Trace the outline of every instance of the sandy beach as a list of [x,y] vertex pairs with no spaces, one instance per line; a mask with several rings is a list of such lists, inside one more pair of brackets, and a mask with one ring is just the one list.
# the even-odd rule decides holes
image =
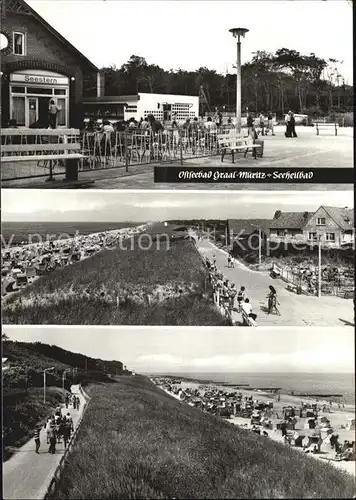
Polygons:
[[[311,404],[316,403],[321,406],[328,401],[309,397],[294,396],[287,394],[279,393],[280,401],[276,394],[264,392],[257,390],[254,391],[234,386],[212,383],[207,384],[192,380],[181,380],[180,384],[174,383],[174,386],[180,388],[184,391],[188,389],[193,390],[198,389],[201,396],[207,389],[220,390],[230,392],[240,392],[245,397],[250,397],[261,402],[273,401],[273,407],[274,415],[270,418],[272,425],[272,429],[266,429],[269,438],[279,442],[283,443],[282,432],[276,429],[276,425],[283,417],[283,407],[290,406],[299,408],[302,400]],[[351,441],[355,441],[355,431],[346,429],[347,420],[351,418],[355,418],[355,406],[350,404],[338,407],[337,403],[333,403],[331,411],[325,414],[330,421],[330,425],[339,436],[339,442],[342,443],[346,440]],[[322,451],[317,454],[308,453],[306,455],[314,459],[326,461],[338,468],[356,477],[356,465],[355,461],[335,461],[335,451]],[[248,429],[252,429],[251,419],[237,416],[232,416],[226,420],[234,425]],[[312,435],[313,430],[305,429],[306,418],[297,418],[297,423],[295,427],[295,431],[303,435]],[[303,453],[303,447],[292,447],[302,453]],[[177,395],[165,390],[169,394],[177,399]],[[171,377],[176,380],[180,377]],[[261,439],[267,438],[261,435]]]

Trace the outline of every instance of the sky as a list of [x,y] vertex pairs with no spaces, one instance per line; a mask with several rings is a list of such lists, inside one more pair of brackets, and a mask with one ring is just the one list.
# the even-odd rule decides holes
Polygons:
[[172,192],[141,190],[137,191],[69,190],[26,190],[8,189],[2,191],[2,222],[18,221],[29,222],[122,222],[126,221],[141,222],[199,218],[214,219],[239,218],[272,218],[276,210],[287,211],[316,211],[320,205],[347,207],[352,208],[354,201],[353,191],[335,191],[331,192],[303,191],[289,192],[264,191],[252,192],[235,191],[227,192],[195,191],[183,192],[177,189],[172,197]]
[[253,329],[249,328],[203,327],[97,327],[37,327],[22,327],[8,326],[2,329],[12,340],[31,342],[38,341],[54,345],[92,357],[108,360],[116,359],[123,362],[128,368],[139,373],[233,372],[274,373],[279,372],[350,373],[354,372],[354,328],[317,327],[299,328],[293,327]]
[[273,52],[283,47],[299,51],[304,54],[314,53],[318,56],[326,59],[333,58],[344,62],[337,67],[349,85],[353,84],[353,57],[352,8],[347,0],[259,0],[216,0],[206,1],[140,0],[28,0],[29,4],[70,42],[98,67],[113,65],[120,67],[134,54],[143,57],[151,64],[157,64],[166,70],[180,68],[192,71],[204,66],[222,73],[226,71],[234,72],[232,67],[236,59],[236,45],[229,29],[238,27],[250,29],[242,43],[242,63],[249,61],[257,50]]

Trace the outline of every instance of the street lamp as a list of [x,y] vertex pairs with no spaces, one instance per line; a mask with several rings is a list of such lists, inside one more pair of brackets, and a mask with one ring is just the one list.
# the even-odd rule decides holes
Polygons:
[[239,133],[241,130],[241,44],[240,39],[245,36],[245,34],[250,30],[243,28],[234,28],[229,30],[232,34],[234,38],[237,38],[237,60],[236,69],[237,73],[236,88],[236,128]]
[[45,369],[44,370],[43,374],[44,376],[44,388],[43,397],[44,405],[46,402],[46,373],[50,371],[54,370],[54,367],[49,368]]

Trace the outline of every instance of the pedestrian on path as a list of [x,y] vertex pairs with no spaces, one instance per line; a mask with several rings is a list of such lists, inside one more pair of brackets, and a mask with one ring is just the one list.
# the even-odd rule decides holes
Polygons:
[[69,424],[71,431],[74,431],[73,419],[72,418],[69,412],[68,411],[66,418],[66,420]]
[[51,443],[50,442],[50,438],[51,426],[52,418],[50,417],[48,417],[47,422],[45,426],[46,433],[47,439],[47,444]]
[[65,405],[66,409],[68,409],[69,403],[69,395],[67,394],[65,398]]
[[77,397],[77,408],[78,412],[80,408],[80,399],[81,398]]
[[56,445],[57,441],[56,438],[56,434],[54,424],[51,429],[50,436],[50,445],[48,451],[51,454],[55,454],[56,452]]
[[237,295],[238,309],[240,311],[241,311],[241,307],[243,302],[245,298],[245,287],[243,286],[242,285]]
[[71,432],[71,426],[70,422],[66,419],[63,423],[62,433],[63,437],[64,444],[65,448],[66,448],[70,438]]
[[75,411],[76,407],[77,401],[75,396],[72,397],[73,403],[73,408]]
[[40,442],[40,434],[41,426],[39,425],[37,425],[36,429],[35,427],[34,437],[36,449],[35,450],[36,453],[39,454]]

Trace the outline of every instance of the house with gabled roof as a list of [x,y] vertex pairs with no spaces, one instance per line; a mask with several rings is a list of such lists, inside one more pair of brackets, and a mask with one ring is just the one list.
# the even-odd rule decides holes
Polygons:
[[270,241],[285,243],[303,243],[312,245],[316,243],[320,240],[323,246],[338,248],[342,248],[352,244],[354,240],[354,210],[347,207],[338,207],[320,206],[316,212],[286,212],[276,211],[273,219],[270,225]]
[[1,25],[0,29],[1,41],[1,115],[2,126],[6,126],[10,120],[15,120],[18,127],[29,127],[38,124],[37,128],[48,128],[48,115],[49,101],[54,100],[59,110],[57,121],[57,126],[62,128],[77,127],[81,125],[83,120],[82,101],[83,96],[84,78],[98,79],[99,69],[28,4],[23,0],[6,0],[1,3]]

